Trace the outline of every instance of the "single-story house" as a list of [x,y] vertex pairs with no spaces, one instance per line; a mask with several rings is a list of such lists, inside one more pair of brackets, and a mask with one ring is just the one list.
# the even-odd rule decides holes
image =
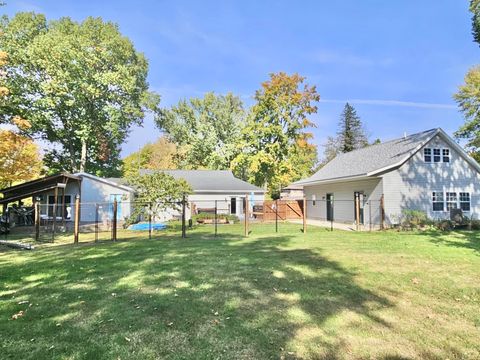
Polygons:
[[[216,204],[218,214],[231,214],[243,218],[246,199],[248,197],[250,213],[256,204],[262,205],[265,197],[265,190],[240,179],[235,177],[230,170],[161,170],[177,179],[183,179],[190,185],[193,193],[188,196],[188,205],[186,211],[186,216],[188,220],[192,215],[202,212],[214,212]],[[178,211],[167,211],[160,216],[160,221],[169,220],[180,215]],[[140,174],[149,174],[156,170],[141,170]]]
[[[86,173],[63,173],[41,178],[0,190],[3,195],[0,201],[4,211],[9,207],[13,222],[20,220],[21,224],[32,225],[33,214],[31,215],[32,209],[28,210],[29,216],[15,216],[16,211],[20,213],[22,200],[30,199],[32,203],[37,199],[40,203],[40,219],[46,221],[54,221],[53,213],[56,212],[55,220],[59,222],[69,222],[74,220],[75,208],[74,204],[76,196],[80,196],[81,201],[80,222],[85,223],[94,222],[97,215],[99,221],[105,222],[112,217],[112,204],[115,199],[120,202],[118,206],[118,220],[124,219],[130,215],[131,203],[134,199],[134,189],[121,183]],[[95,213],[98,204],[98,215]]]
[[[310,177],[294,183],[303,186],[307,202],[307,218],[351,223],[355,223],[359,212],[359,224],[379,225],[382,214],[380,203],[383,202],[383,217],[386,226],[398,223],[403,211],[408,209],[424,211],[431,219],[440,219],[449,218],[451,209],[461,209],[465,216],[478,218],[480,214],[480,165],[471,157],[449,136],[441,128],[436,128],[339,155]],[[358,212],[354,200],[357,196],[360,208]]]

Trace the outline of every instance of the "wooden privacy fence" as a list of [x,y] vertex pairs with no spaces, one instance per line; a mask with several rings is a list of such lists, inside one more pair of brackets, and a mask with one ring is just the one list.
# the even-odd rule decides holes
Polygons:
[[303,219],[303,200],[268,200],[263,202],[263,211],[256,213],[257,217],[264,221],[271,221],[276,220],[278,215],[278,220]]

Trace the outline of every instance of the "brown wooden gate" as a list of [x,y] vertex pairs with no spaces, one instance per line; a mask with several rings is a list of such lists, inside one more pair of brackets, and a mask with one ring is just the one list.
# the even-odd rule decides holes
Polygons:
[[276,219],[276,216],[278,216],[278,220],[303,219],[303,201],[291,200],[268,200],[263,202],[263,211],[259,217],[261,216],[263,221],[271,221]]

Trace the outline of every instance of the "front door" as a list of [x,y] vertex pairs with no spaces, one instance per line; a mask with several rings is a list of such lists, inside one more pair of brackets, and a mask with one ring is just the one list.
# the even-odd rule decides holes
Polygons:
[[333,194],[329,193],[330,194],[326,194],[326,215],[327,221],[333,221],[334,217],[333,200]]
[[360,217],[358,224],[364,224],[364,200],[365,200],[364,196],[365,196],[363,191],[357,191],[359,192],[354,192],[354,218],[356,223],[357,221],[357,205],[358,207],[359,218]]
[[231,203],[230,204],[230,213],[232,214],[236,214],[236,197],[235,199],[234,197],[230,199]]

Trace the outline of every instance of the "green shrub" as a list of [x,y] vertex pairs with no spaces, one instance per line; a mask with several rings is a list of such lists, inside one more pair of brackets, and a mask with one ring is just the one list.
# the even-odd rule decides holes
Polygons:
[[472,230],[480,230],[480,220],[475,219],[471,219],[469,223],[469,228]]
[[403,229],[416,229],[421,228],[429,224],[430,222],[426,213],[422,211],[416,210],[403,210],[400,224]]
[[[191,217],[194,222],[201,222],[207,220],[214,220],[215,218],[215,213],[210,213],[202,212],[198,214]],[[239,222],[239,218],[235,215],[225,214],[217,214],[217,219],[218,221],[227,220],[230,222],[236,223]]]
[[435,223],[435,227],[440,230],[443,231],[449,231],[455,228],[455,222],[454,222],[450,220],[439,220],[439,221]]

